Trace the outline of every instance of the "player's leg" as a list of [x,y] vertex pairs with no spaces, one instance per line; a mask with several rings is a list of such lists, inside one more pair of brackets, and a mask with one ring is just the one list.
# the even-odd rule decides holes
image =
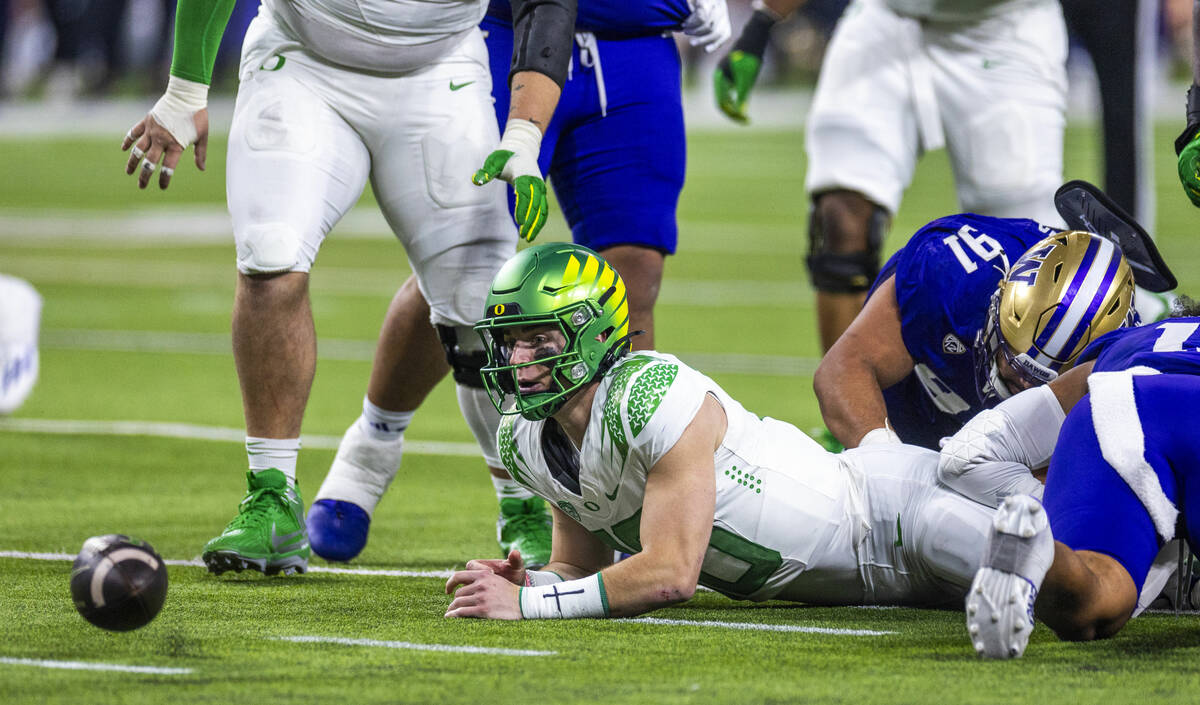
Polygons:
[[660,290],[666,256],[675,252],[678,235],[676,209],[685,178],[686,142],[680,94],[680,58],[672,40],[661,37],[645,37],[615,41],[599,40],[585,50],[590,56],[575,66],[573,78],[574,112],[580,116],[559,134],[549,173],[574,241],[599,252],[623,276],[630,310],[630,331],[646,331],[631,340],[635,350],[654,347],[654,307]]
[[[1020,495],[1008,498],[997,511],[983,563],[967,598],[967,620],[972,642],[981,654],[995,659],[1021,656],[1033,626],[1035,601],[1037,615],[1063,639],[1089,639],[1111,636],[1124,624],[1136,607],[1139,593],[1160,546],[1154,522],[1140,498],[1108,462],[1099,442],[1093,420],[1092,395],[1087,395],[1074,408],[1065,421],[1047,478],[1044,506],[1035,499]],[[1125,425],[1138,423],[1136,413],[1120,422]]]
[[[315,369],[315,337],[308,296],[308,273],[324,235],[358,198],[365,182],[370,157],[356,133],[327,103],[326,81],[347,82],[356,77],[312,60],[299,51],[288,51],[274,61],[245,63],[229,143],[227,194],[234,228],[239,274],[233,319],[233,346],[246,415],[249,493],[226,531],[206,545],[202,556],[212,572],[250,568],[269,573],[306,569],[309,549],[295,476],[301,421]],[[255,41],[268,42],[277,35],[259,25]],[[256,55],[248,45],[247,58]]]
[[962,210],[991,216],[1030,218],[1049,225],[1062,225],[1053,203],[1053,194],[1062,182],[1062,156],[1066,101],[1066,34],[1059,4],[1044,3],[1032,6],[1024,5],[979,23],[968,24],[947,23],[925,27],[925,43],[934,89]]
[[377,504],[397,473],[401,463],[404,434],[417,409],[448,370],[436,332],[429,322],[429,308],[419,289],[415,277],[410,277],[392,299],[381,328],[362,412],[345,432],[334,461],[309,510],[307,525],[313,552],[327,560],[347,561],[359,554],[366,544],[370,522]]
[[813,201],[809,230],[808,268],[817,296],[818,324],[823,349],[829,349],[857,313],[880,267],[880,252],[891,214],[895,213],[911,178],[919,150],[930,147],[923,136],[921,116],[930,112],[927,93],[915,92],[911,62],[919,53],[920,26],[913,20],[898,17],[879,0],[864,0],[847,11],[839,22],[824,59],[812,107],[806,125],[806,150],[809,158],[805,187]]

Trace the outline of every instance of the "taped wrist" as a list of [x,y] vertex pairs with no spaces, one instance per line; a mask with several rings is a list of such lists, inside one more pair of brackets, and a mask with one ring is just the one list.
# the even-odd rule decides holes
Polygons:
[[554,583],[549,585],[525,587],[520,589],[519,597],[522,619],[597,618],[609,616],[608,602],[601,576],[598,573],[581,579]]
[[525,587],[539,587],[564,582],[564,578],[552,571],[546,571],[526,570]]
[[514,44],[509,80],[510,84],[513,75],[521,71],[534,71],[549,76],[561,89],[565,82],[572,51],[577,4],[577,0],[512,0]]
[[237,0],[178,0],[176,10],[174,47],[170,74],[204,84],[210,84],[212,71],[223,34]]
[[542,132],[532,121],[513,117],[507,121],[504,132],[497,149],[510,151],[514,154],[505,165],[501,173],[501,178],[511,184],[518,176],[528,175],[542,178],[537,162],[540,151]]
[[208,85],[172,75],[169,79],[167,90],[150,111],[150,115],[185,149],[197,141],[198,135],[194,119],[196,113],[206,108],[207,104]]
[[756,57],[761,60],[769,41],[770,31],[779,18],[764,6],[759,6],[756,2],[756,7],[750,19],[744,27],[741,34],[733,46],[731,51],[739,51]]
[[1200,131],[1200,86],[1193,84],[1187,91],[1186,113],[1187,125],[1175,141],[1175,151],[1178,156],[1187,145]]
[[865,434],[859,442],[860,447],[869,445],[884,444],[900,444],[903,442],[891,427],[885,419],[885,426],[874,429]]

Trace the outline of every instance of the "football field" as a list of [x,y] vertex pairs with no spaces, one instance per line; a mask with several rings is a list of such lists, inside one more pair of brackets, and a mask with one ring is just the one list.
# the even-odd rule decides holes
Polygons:
[[[349,567],[314,558],[304,576],[208,575],[199,562],[200,547],[231,519],[245,490],[242,408],[228,337],[236,269],[224,201],[224,138],[214,138],[205,175],[184,161],[169,192],[140,192],[122,170],[118,131],[112,138],[0,137],[0,272],[30,279],[44,297],[40,382],[25,407],[0,423],[0,703],[462,702],[763,703],[1058,703],[1200,702],[1200,616],[1153,613],[1132,621],[1116,639],[1086,644],[1064,644],[1039,625],[1023,660],[982,663],[968,643],[961,611],[808,607],[794,604],[734,602],[711,592],[640,619],[500,623],[443,619],[445,577],[468,559],[495,555],[495,497],[447,382],[437,388],[408,431],[404,466],[375,515],[369,545]],[[680,254],[670,259],[657,313],[657,345],[711,375],[750,410],[810,429],[821,424],[810,381],[819,353],[803,256],[807,247],[802,135],[797,131],[700,131],[689,136],[688,179],[680,206]],[[341,434],[360,410],[376,334],[392,292],[410,273],[402,250],[386,230],[368,195],[326,243],[311,276],[319,355],[298,473],[306,502],[320,484]],[[92,627],[75,612],[68,588],[70,560],[88,536],[121,532],[147,539],[169,563],[170,589],[161,615],[142,630],[117,635]],[[1185,293],[1200,293],[1200,214],[1181,193],[1169,145],[1178,126],[1164,123],[1158,132],[1158,244]],[[892,253],[920,223],[956,210],[947,160],[940,152],[924,160],[886,243]],[[1068,131],[1067,178],[1098,180],[1096,132],[1082,125]],[[566,239],[562,217],[555,208],[543,239]]]

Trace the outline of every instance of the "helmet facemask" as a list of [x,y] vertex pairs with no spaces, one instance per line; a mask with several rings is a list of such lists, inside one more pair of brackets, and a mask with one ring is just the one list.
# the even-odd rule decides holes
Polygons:
[[[494,405],[503,414],[518,413],[532,421],[552,416],[584,385],[597,379],[621,355],[629,350],[628,336],[615,340],[611,339],[614,331],[601,320],[599,306],[588,300],[548,316],[514,316],[512,320],[486,319],[474,327],[482,335],[488,356],[488,364],[481,371],[484,384]],[[513,348],[506,339],[505,331],[546,326],[560,334],[565,342],[561,349],[525,362],[511,363]],[[535,366],[547,366],[550,381],[548,390],[521,394],[518,371]],[[598,363],[589,364],[589,360],[597,357],[597,349],[600,353]]]

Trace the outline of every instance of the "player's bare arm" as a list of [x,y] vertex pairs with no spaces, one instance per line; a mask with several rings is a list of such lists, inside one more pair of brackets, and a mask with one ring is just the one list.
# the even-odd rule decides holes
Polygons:
[[126,174],[137,174],[139,188],[145,189],[157,168],[160,189],[167,189],[185,149],[194,145],[195,164],[200,171],[205,169],[209,127],[207,95],[218,46],[236,0],[179,0],[177,5],[174,46],[171,74],[166,91],[145,117],[129,129],[122,142],[121,150],[131,152],[126,164]]
[[882,390],[900,381],[913,370],[914,362],[903,342],[900,316],[893,278],[888,278],[874,293],[851,325],[825,355],[814,376],[814,387],[823,417],[830,431],[848,448],[860,445],[868,434],[880,429],[871,439],[888,437],[886,422],[887,412]]
[[[553,558],[544,571],[527,571],[524,590],[480,562],[452,576],[445,589],[455,595],[445,615],[449,617],[520,618],[630,616],[689,599],[695,591],[703,558],[711,533],[715,499],[713,455],[725,433],[726,421],[722,407],[709,395],[677,443],[648,473],[640,530],[643,551],[595,574],[581,575],[589,566],[604,565],[612,551],[582,526],[556,512]],[[538,573],[545,582],[529,578]]]
[[515,196],[514,216],[521,238],[532,242],[546,222],[548,211],[546,188],[538,163],[542,136],[547,128],[564,85],[571,53],[577,4],[576,0],[514,0],[512,4],[514,40],[511,72],[509,78],[511,101],[509,115],[499,144],[471,179],[480,187],[497,178],[512,184]]

